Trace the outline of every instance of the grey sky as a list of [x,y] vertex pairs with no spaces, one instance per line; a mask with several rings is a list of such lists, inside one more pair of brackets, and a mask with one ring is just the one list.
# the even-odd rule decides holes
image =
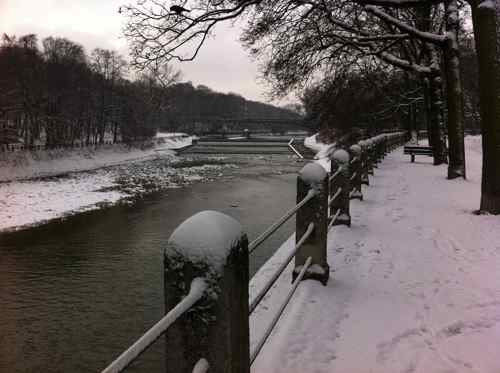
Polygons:
[[[41,38],[48,36],[63,36],[84,45],[88,52],[97,47],[117,50],[124,55],[128,54],[126,42],[120,35],[123,19],[117,12],[119,6],[129,0],[0,0],[0,33],[4,33],[20,35],[28,33],[36,33]],[[187,62],[179,65],[183,75],[183,80],[191,80],[195,85],[203,84],[222,92],[235,92],[254,100],[265,101],[265,86],[257,84],[257,63],[251,60],[238,42],[239,31],[237,27],[223,26],[216,30],[215,38],[208,40],[197,59],[193,62]]]

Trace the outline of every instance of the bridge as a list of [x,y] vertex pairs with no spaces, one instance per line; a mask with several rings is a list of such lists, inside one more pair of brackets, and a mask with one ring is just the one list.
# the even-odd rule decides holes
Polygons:
[[277,118],[227,118],[201,117],[199,118],[187,118],[181,122],[183,123],[177,130],[185,132],[194,133],[199,135],[216,134],[220,134],[224,133],[229,134],[242,133],[245,129],[253,133],[284,133],[288,131],[306,131],[310,130],[311,123],[303,118],[291,118],[287,119]]

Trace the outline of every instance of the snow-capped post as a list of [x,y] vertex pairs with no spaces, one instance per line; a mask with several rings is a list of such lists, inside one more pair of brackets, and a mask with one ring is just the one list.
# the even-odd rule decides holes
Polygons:
[[380,163],[384,156],[383,147],[381,135],[380,135],[376,137],[375,156],[375,162],[374,167],[377,168],[378,168],[378,163]]
[[388,135],[382,135],[382,159],[389,153],[388,140]]
[[349,148],[349,152],[351,156],[350,172],[351,176],[350,175],[351,186],[352,190],[350,194],[350,199],[356,199],[363,200],[362,187],[362,178],[361,155],[362,151],[360,145],[354,144]]
[[330,204],[330,214],[333,218],[339,211],[337,218],[332,225],[345,225],[350,226],[351,224],[350,210],[349,206],[350,202],[350,196],[349,196],[351,189],[349,166],[350,157],[348,152],[342,149],[338,149],[332,154],[331,169],[331,175],[337,172],[340,167],[342,168],[338,175],[332,182],[330,189],[334,195],[340,188],[340,194]]
[[315,194],[313,198],[297,211],[296,220],[296,242],[299,242],[309,228],[310,224],[315,224],[312,232],[299,249],[295,255],[295,268],[293,272],[293,280],[297,277],[308,257],[312,257],[312,262],[302,279],[315,279],[326,285],[329,278],[329,268],[327,260],[328,209],[328,183],[329,179],[326,170],[320,165],[316,163],[308,163],[302,168],[297,179],[297,204],[301,201],[313,190]]
[[167,311],[172,309],[188,292],[193,279],[202,278],[208,286],[204,296],[185,314],[166,330],[166,372],[191,373],[194,367],[201,358],[206,359],[212,372],[241,373],[249,373],[249,318],[248,295],[249,277],[247,236],[243,233],[241,225],[233,218],[216,211],[204,211],[194,215],[182,223],[171,235],[164,253],[165,306]]
[[374,144],[373,140],[369,139],[365,140],[366,148],[367,166],[368,174],[370,175],[374,175]]
[[371,185],[369,183],[368,166],[367,151],[368,151],[366,142],[365,141],[361,141],[357,143],[360,147],[361,151],[360,159],[361,159],[360,171],[361,169],[361,184],[367,185]]

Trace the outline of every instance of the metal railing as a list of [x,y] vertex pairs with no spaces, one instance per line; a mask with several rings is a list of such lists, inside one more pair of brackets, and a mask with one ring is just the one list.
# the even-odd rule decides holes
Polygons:
[[305,198],[303,199],[295,206],[287,212],[260,235],[254,240],[249,244],[249,253],[251,253],[265,241],[269,237],[292,217],[297,213],[297,211],[314,197],[316,193],[312,188],[307,194]]
[[289,303],[298,286],[312,262],[312,258],[308,257],[299,274],[297,278],[293,281],[292,287],[289,291],[285,300],[269,325],[260,341],[254,349],[250,354],[250,364],[253,364],[256,358],[262,349],[263,346],[279,320],[284,311],[286,307]]
[[[349,201],[357,191],[361,194],[361,183],[375,164],[389,151],[401,143],[402,134],[376,136],[350,148],[352,159],[345,158],[345,151],[337,157],[333,152],[330,172],[326,173],[320,165],[310,163],[303,168],[299,177],[297,193],[301,200],[249,244],[244,234],[238,229],[239,223],[226,215],[215,212],[203,212],[195,215],[179,226],[170,237],[165,254],[165,294],[179,302],[170,301],[170,311],[107,367],[101,372],[106,373],[121,372],[164,333],[173,333],[174,338],[167,339],[167,347],[174,355],[180,348],[179,358],[172,357],[167,364],[175,365],[172,371],[195,373],[217,372],[226,369],[217,365],[222,363],[232,367],[230,373],[248,373],[303,279],[312,278],[327,284],[329,273],[326,255],[327,236],[332,226],[340,224],[350,226]],[[296,217],[296,241],[295,245],[250,302],[248,298],[248,277],[241,268],[248,265],[248,256],[295,215]],[[295,257],[294,280],[283,302],[260,338],[250,351],[248,339],[249,318],[276,283]],[[179,289],[179,282],[185,282],[190,279],[189,292],[184,297]],[[200,333],[208,333],[204,338],[217,338],[206,344],[200,336],[191,334],[200,325]],[[313,264],[322,267],[325,273],[317,276],[317,269],[308,271]],[[220,338],[226,341],[223,348],[213,348]],[[197,358],[191,356],[193,344],[198,346]],[[220,234],[225,231],[234,236],[220,240]],[[169,331],[176,321],[184,323],[175,330]],[[226,291],[230,291],[231,297],[218,296]],[[192,357],[187,361],[183,360],[184,353]],[[226,247],[215,247],[225,241]],[[318,244],[323,248],[318,255]],[[197,317],[189,316],[198,313],[202,313]],[[208,221],[211,228],[207,230]]]
[[293,138],[288,142],[288,146],[300,159],[304,159],[304,156],[293,146],[294,140],[294,138]]
[[205,280],[201,278],[195,278],[191,283],[189,292],[185,298],[142,336],[107,367],[101,373],[115,373],[123,371],[130,364],[143,352],[157,340],[167,329],[171,325],[194,305],[197,301],[201,299],[207,287]]

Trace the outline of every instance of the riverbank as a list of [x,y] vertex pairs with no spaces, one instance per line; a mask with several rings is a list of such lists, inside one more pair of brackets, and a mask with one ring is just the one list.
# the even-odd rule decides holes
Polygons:
[[196,182],[206,182],[220,174],[225,170],[237,167],[218,159],[207,159],[203,162],[181,161],[169,154],[155,154],[139,160],[134,159],[127,162],[90,171],[80,172],[68,172],[63,176],[7,182],[0,184],[0,233],[22,229],[42,224],[54,219],[59,219],[83,212],[104,208],[119,203],[130,203],[148,193],[170,188],[177,188]]
[[0,183],[0,233],[14,231],[44,224],[55,219],[62,219],[80,213],[104,208],[122,203],[130,204],[147,194],[167,189],[184,187],[196,183],[236,177],[240,175],[254,175],[279,174],[296,171],[296,163],[293,156],[241,156],[221,157],[217,156],[207,157],[177,157],[168,152],[163,151],[148,155],[146,151],[143,159],[130,158],[125,162],[84,172],[66,172],[62,176],[23,180],[16,180]]

